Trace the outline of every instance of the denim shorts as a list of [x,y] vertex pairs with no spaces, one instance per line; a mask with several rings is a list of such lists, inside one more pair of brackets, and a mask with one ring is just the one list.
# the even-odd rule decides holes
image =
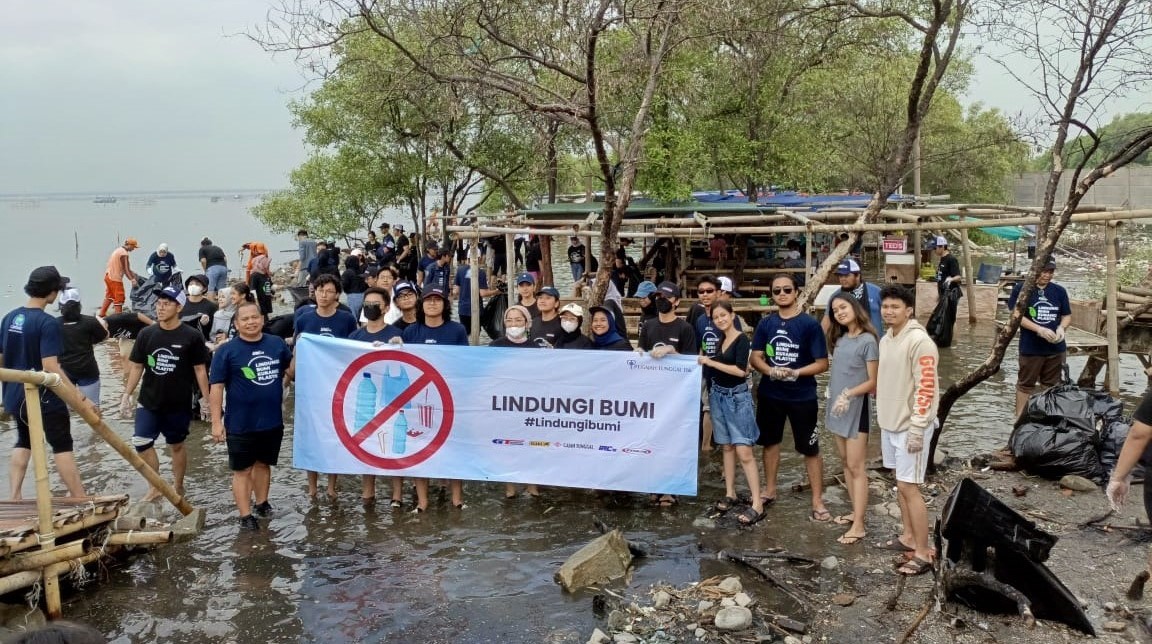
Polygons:
[[227,266],[215,265],[207,268],[205,271],[206,276],[209,280],[208,291],[214,293],[219,291],[227,285],[228,276],[229,272]]
[[709,396],[713,429],[713,442],[722,445],[754,445],[759,435],[759,430],[756,422],[751,393],[745,382],[731,388],[722,387],[712,382]]

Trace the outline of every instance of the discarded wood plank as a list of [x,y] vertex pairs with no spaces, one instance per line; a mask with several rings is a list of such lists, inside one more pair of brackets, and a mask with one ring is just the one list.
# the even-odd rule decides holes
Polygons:
[[887,601],[885,605],[886,610],[893,611],[897,606],[900,597],[905,587],[907,579],[907,575],[898,575],[897,584],[893,594]]
[[799,555],[792,554],[782,550],[774,549],[767,551],[747,551],[736,553],[745,558],[750,559],[779,559],[794,563],[813,564],[819,563],[817,560]]
[[755,572],[798,604],[807,612],[811,612],[811,607],[807,600],[805,599],[779,579],[769,571],[737,554],[721,551],[719,554],[721,558],[747,567]]
[[902,636],[897,642],[897,644],[905,644],[927,616],[934,602],[934,598],[930,595],[928,599],[925,601],[924,605],[914,620],[905,631]]

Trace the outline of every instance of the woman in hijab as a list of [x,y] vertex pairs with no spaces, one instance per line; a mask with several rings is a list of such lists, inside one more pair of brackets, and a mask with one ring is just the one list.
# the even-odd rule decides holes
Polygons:
[[616,328],[613,314],[607,307],[590,307],[589,312],[592,316],[590,325],[591,331],[592,348],[599,350],[611,350],[632,351],[633,347],[628,339],[620,334]]
[[[529,339],[529,332],[532,322],[532,317],[527,308],[521,305],[511,305],[504,312],[504,323],[505,335],[489,343],[489,347],[524,348],[539,348],[536,344]],[[511,499],[517,496],[517,486],[513,483],[505,483],[505,498]],[[539,497],[539,490],[536,484],[525,485],[525,493],[532,497]]]

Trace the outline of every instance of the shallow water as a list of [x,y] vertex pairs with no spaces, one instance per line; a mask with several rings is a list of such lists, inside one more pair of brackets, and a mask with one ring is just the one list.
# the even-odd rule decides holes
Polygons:
[[[786,491],[800,479],[801,461],[785,449],[780,498],[765,522],[751,530],[694,526],[722,491],[719,456],[701,456],[700,494],[671,509],[652,508],[642,496],[615,495],[604,499],[584,491],[545,489],[541,498],[505,500],[500,485],[466,483],[466,510],[454,511],[434,485],[430,512],[420,515],[360,507],[358,477],[343,477],[338,501],[312,503],[305,496],[305,475],[290,468],[291,430],[283,447],[281,467],[274,469],[271,500],[275,514],[257,534],[238,533],[224,448],[211,443],[207,424],[195,423],[189,442],[190,458],[187,486],[190,501],[208,510],[207,529],[192,542],[163,548],[106,571],[93,587],[66,595],[65,616],[94,625],[116,642],[584,642],[599,621],[591,611],[591,594],[568,595],[552,582],[552,573],[573,552],[594,536],[593,515],[623,529],[630,539],[652,543],[656,555],[639,564],[627,585],[637,592],[660,580],[680,584],[735,570],[712,555],[719,549],[763,550],[776,545],[817,558],[832,554],[852,560],[853,551],[834,544],[841,529],[808,522],[808,494]],[[1000,373],[968,395],[954,409],[940,444],[953,456],[964,457],[1003,445],[1010,429],[1016,356],[1013,348]],[[90,494],[127,492],[139,499],[147,485],[110,448],[77,422],[74,431],[78,461]],[[995,331],[991,324],[970,328],[959,325],[954,348],[941,351],[944,387],[982,360]],[[126,438],[132,433],[130,423],[114,419],[121,365],[112,345],[97,349],[105,375],[104,410],[110,425]],[[1135,360],[1125,360],[1124,387],[1129,414],[1146,383]],[[789,614],[789,602],[764,585],[750,584],[752,592],[781,613]],[[834,583],[817,569],[790,573],[802,588]],[[824,494],[834,514],[847,509],[847,499],[839,488]],[[10,424],[0,424],[0,459],[5,459],[14,436]],[[378,496],[388,499],[387,481],[379,480]],[[1072,358],[1072,374],[1079,372],[1084,358]],[[839,470],[834,456],[827,456],[827,469]],[[557,276],[567,276],[567,267],[557,265]],[[25,482],[25,495],[32,494],[31,478]],[[168,473],[168,459],[162,455],[162,472]],[[53,478],[57,494],[64,488]]]

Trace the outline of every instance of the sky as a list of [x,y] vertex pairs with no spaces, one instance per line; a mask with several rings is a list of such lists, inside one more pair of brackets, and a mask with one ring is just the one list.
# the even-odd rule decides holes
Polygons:
[[[117,0],[101,4],[88,0],[5,0],[0,37],[0,194],[174,190],[262,189],[286,187],[288,173],[308,155],[299,131],[293,130],[287,104],[317,85],[310,75],[300,70],[291,54],[270,54],[243,35],[263,25],[272,4],[264,0]],[[1000,109],[1010,116],[1034,113],[1034,101],[991,57],[1006,57],[989,45],[975,61],[975,75],[967,99]],[[1152,110],[1151,92],[1116,102],[1102,118],[1130,111]]]

